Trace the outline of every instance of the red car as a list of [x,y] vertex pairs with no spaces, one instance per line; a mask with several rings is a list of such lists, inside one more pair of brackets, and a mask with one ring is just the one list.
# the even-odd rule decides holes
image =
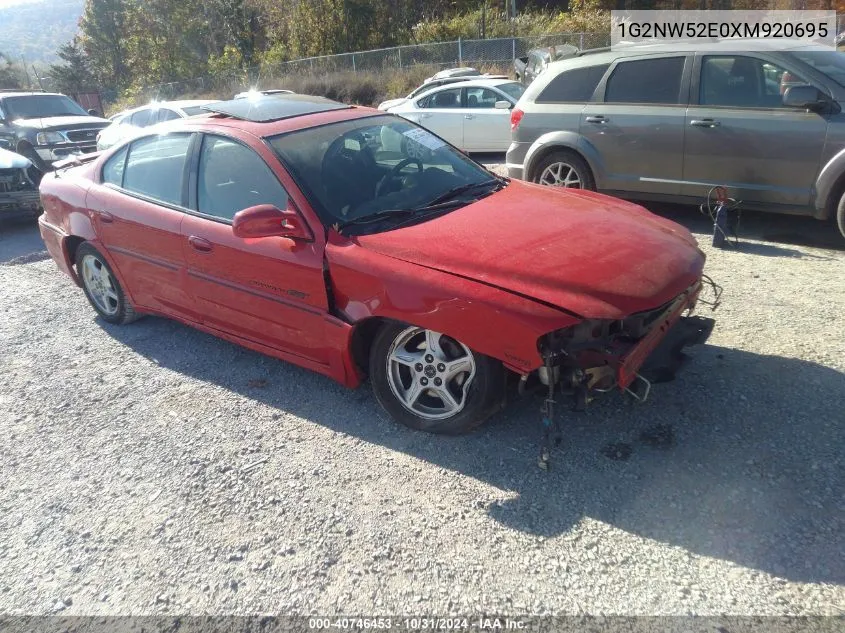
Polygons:
[[[508,371],[526,380],[536,374],[554,397],[558,387],[584,405],[594,393],[618,387],[644,398],[648,387],[641,368],[646,360],[707,339],[713,320],[681,316],[695,307],[702,287],[704,256],[687,230],[628,202],[585,191],[552,189],[496,176],[436,136],[397,116],[314,97],[291,95],[215,103],[208,116],[172,122],[96,156],[75,158],[42,180],[40,232],[57,266],[81,286],[98,315],[108,323],[125,324],[145,313],[166,316],[260,352],[306,367],[354,388],[368,375],[378,400],[392,417],[410,427],[453,434],[475,427],[503,405]],[[412,157],[388,146],[414,149]]]

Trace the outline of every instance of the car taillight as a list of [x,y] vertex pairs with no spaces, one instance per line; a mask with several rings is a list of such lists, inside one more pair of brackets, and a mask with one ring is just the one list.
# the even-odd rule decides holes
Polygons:
[[510,119],[511,125],[511,129],[512,131],[516,130],[520,123],[525,113],[521,110],[516,108],[512,110]]

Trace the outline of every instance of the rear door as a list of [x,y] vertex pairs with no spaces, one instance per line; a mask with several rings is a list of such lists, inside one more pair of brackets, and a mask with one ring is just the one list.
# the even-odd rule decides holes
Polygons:
[[602,190],[633,193],[679,194],[683,172],[684,134],[691,58],[680,52],[674,55],[651,56],[622,59],[614,64],[596,91],[596,100],[583,109],[580,121],[580,134],[600,159],[598,183]]
[[444,88],[421,99],[416,103],[419,109],[413,112],[413,116],[408,117],[441,137],[451,144],[461,149],[464,149],[464,115],[462,89],[458,87]]
[[800,75],[800,71],[786,67],[762,54],[747,53],[730,55],[699,55],[696,61],[693,89],[693,103],[687,112],[683,194],[702,199],[713,185],[726,185],[732,197],[760,206],[785,205],[792,208],[809,206],[819,168],[827,131],[827,115],[783,107],[782,94],[791,83],[812,83]]
[[466,87],[464,97],[464,149],[471,151],[503,152],[507,149],[511,141],[510,122],[511,109],[496,109],[494,104],[498,101],[508,101],[505,96],[490,88],[476,87]]
[[328,360],[323,333],[324,317],[328,309],[323,270],[323,247],[320,241],[303,242],[280,237],[243,239],[232,234],[232,219],[238,211],[260,204],[271,204],[281,209],[297,207],[279,177],[287,178],[278,162],[266,148],[260,148],[261,154],[241,140],[233,137],[205,134],[196,160],[192,199],[193,214],[187,217],[182,225],[183,247],[187,263],[189,286],[202,313],[204,323],[212,328],[325,364]]
[[103,244],[115,263],[131,295],[139,306],[197,321],[196,309],[185,283],[185,264],[182,247],[181,226],[187,206],[187,159],[193,137],[189,132],[141,137],[116,154],[104,165],[101,184],[89,191],[87,203],[93,212],[96,229]]

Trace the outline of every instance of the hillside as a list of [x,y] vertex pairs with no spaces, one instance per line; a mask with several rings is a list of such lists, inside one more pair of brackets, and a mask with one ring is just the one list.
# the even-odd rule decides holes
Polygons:
[[0,4],[0,51],[17,61],[23,54],[28,64],[39,62],[49,63],[56,61],[55,51],[61,45],[71,39],[77,30],[77,24],[82,12],[85,0],[37,0],[9,6]]

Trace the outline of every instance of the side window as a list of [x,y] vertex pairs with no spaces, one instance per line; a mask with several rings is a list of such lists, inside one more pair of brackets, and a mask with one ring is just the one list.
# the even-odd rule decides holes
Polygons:
[[139,139],[131,144],[123,178],[123,188],[162,202],[182,206],[183,177],[185,164],[191,138],[191,134],[173,134],[152,136]]
[[625,61],[617,64],[607,82],[605,92],[605,102],[610,103],[673,104],[679,103],[679,96],[685,58],[681,56]]
[[111,157],[105,164],[103,168],[102,175],[103,183],[111,184],[122,188],[124,170],[128,148],[124,148]]
[[543,91],[536,98],[536,103],[576,103],[590,101],[599,82],[609,67],[609,64],[579,68],[562,72],[552,79]]
[[747,56],[735,55],[733,56],[707,56],[703,58],[701,68],[699,97],[701,105],[758,108],[772,108],[783,107],[782,95],[790,85],[808,83],[793,74],[769,62]]
[[131,125],[138,127],[145,127],[153,123],[153,111],[147,107],[132,114],[130,121]]
[[461,88],[453,88],[440,91],[419,102],[418,105],[423,108],[458,108],[462,107],[461,96]]
[[494,108],[496,101],[505,99],[492,90],[484,88],[467,88],[466,94],[467,98],[466,108],[486,108],[484,109]]
[[176,112],[167,108],[162,108],[158,110],[157,122],[163,122],[177,119],[181,118]]
[[207,135],[204,139],[200,159],[198,178],[198,212],[224,219],[231,220],[237,212],[249,207],[262,204],[271,204],[280,209],[285,209],[289,203],[287,193],[265,162],[251,149],[235,141],[223,137]]

